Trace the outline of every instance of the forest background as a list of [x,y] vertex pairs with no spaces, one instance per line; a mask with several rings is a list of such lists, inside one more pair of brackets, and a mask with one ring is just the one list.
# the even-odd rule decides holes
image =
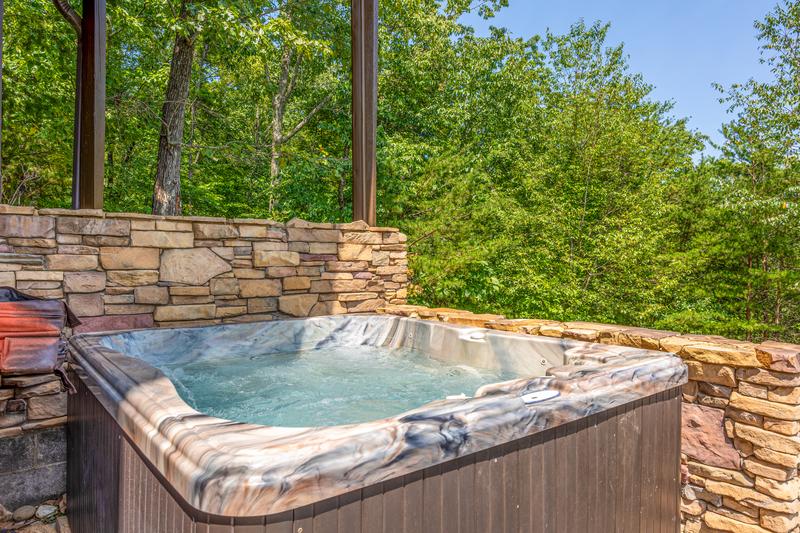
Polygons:
[[[509,0],[381,0],[379,39],[378,219],[381,225],[400,227],[409,237],[414,302],[525,317],[609,322],[757,340],[769,338],[800,342],[800,2],[783,0],[755,24],[761,56],[771,75],[764,81],[749,79],[719,89],[720,100],[731,112],[713,156],[700,155],[711,141],[674,115],[672,102],[655,99],[652,85],[630,68],[624,46],[608,41],[608,24],[578,21],[566,32],[521,39],[498,27],[483,38],[461,20],[471,10],[490,20]],[[106,210],[346,222],[351,215],[349,2],[340,0],[117,0],[108,4],[107,114],[105,201]],[[6,0],[3,57],[1,202],[46,207],[70,206],[76,35],[68,23],[70,6],[80,12],[80,3],[48,0]]]

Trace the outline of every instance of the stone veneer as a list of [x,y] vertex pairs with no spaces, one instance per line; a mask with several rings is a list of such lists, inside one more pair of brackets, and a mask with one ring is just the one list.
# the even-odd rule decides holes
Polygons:
[[690,380],[683,392],[682,451],[681,475],[683,483],[681,513],[682,530],[686,533],[738,532],[749,533],[780,533],[800,531],[800,478],[797,474],[800,460],[800,345],[768,341],[758,344],[705,335],[684,335],[674,332],[604,324],[542,320],[510,320],[498,315],[482,315],[450,309],[436,309],[407,305],[393,305],[377,310],[382,313],[537,335],[659,350],[678,354],[688,366]]
[[[395,228],[370,227],[362,221],[344,224],[318,224],[295,219],[285,224],[266,220],[195,217],[170,217],[85,210],[39,209],[0,205],[0,286],[9,286],[36,297],[64,299],[83,323],[75,332],[137,328],[197,325],[373,311],[388,303],[405,303],[407,279],[406,237]],[[66,394],[55,376],[0,376],[0,505],[14,506],[58,495],[64,490],[64,425],[66,421]]]

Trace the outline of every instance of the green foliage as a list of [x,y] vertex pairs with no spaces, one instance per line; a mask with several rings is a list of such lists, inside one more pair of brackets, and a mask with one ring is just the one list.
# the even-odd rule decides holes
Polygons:
[[[399,226],[409,234],[415,301],[510,315],[637,324],[754,339],[769,337],[800,341],[800,245],[798,154],[800,147],[800,50],[800,1],[782,2],[757,25],[764,59],[774,75],[769,82],[750,81],[719,90],[734,119],[723,127],[725,138],[717,158],[695,161],[705,139],[673,114],[671,103],[655,100],[650,84],[629,69],[625,48],[608,41],[608,25],[577,22],[566,34],[520,39],[497,27],[485,38],[458,21],[470,9],[490,19],[508,0],[381,0],[378,157],[380,224]],[[175,32],[198,32],[184,141],[181,187],[185,214],[347,221],[351,213],[349,3],[344,0],[240,0],[190,2],[192,16],[181,22],[171,1],[109,2],[106,205],[109,210],[147,212],[151,203],[161,112]],[[69,206],[75,38],[48,0],[32,0],[7,4],[4,112],[4,200],[45,206]],[[322,101],[320,111],[279,149],[280,180],[271,180],[273,101],[279,90],[282,57],[287,49],[299,62],[283,125],[288,132]]]

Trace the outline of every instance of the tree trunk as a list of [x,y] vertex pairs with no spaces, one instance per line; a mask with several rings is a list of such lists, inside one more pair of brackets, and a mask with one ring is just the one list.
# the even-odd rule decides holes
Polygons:
[[[189,95],[194,49],[194,35],[186,36],[178,34],[175,40],[168,84],[164,103],[162,109],[157,168],[153,196],[153,214],[164,215],[181,215],[180,174],[186,103]],[[185,19],[188,15],[184,2],[181,12],[181,18]]]
[[269,209],[271,213],[276,206],[277,189],[280,183],[280,170],[281,146],[284,141],[283,128],[286,105],[291,92],[290,82],[292,57],[292,50],[288,45],[284,45],[281,60],[281,70],[277,90],[272,100],[271,156],[270,161],[270,188]]

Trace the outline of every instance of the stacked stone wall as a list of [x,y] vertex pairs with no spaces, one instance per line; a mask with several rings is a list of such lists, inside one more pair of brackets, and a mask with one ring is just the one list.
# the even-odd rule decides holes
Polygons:
[[[342,224],[320,224],[297,220],[284,224],[266,220],[195,217],[169,217],[82,210],[54,210],[0,205],[0,286],[9,286],[36,297],[64,299],[82,322],[76,332],[139,328],[200,325],[334,314],[370,312],[389,303],[405,303],[408,278],[405,237],[397,228],[370,227],[362,222]],[[64,425],[66,421],[66,394],[59,380],[53,375],[0,376],[0,504],[15,506],[58,495],[64,488]]]
[[800,531],[800,478],[797,474],[800,460],[800,345],[775,342],[752,343],[705,335],[685,335],[675,332],[594,323],[541,320],[510,320],[498,315],[480,315],[452,309],[435,309],[406,305],[384,307],[377,312],[522,333],[657,350],[678,354],[688,366],[690,380],[683,390],[682,425],[682,503],[680,508],[682,529],[685,533],[741,532],[748,533],[783,533]]

